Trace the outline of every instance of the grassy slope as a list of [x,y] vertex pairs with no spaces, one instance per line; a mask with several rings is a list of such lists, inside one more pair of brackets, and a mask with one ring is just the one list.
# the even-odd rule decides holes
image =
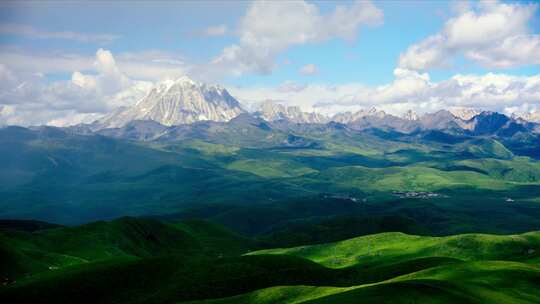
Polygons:
[[25,275],[56,269],[60,269],[67,266],[81,264],[113,258],[143,258],[168,255],[195,256],[227,256],[241,254],[255,247],[254,241],[235,234],[225,229],[203,221],[194,220],[173,224],[162,223],[154,220],[127,218],[123,218],[109,222],[97,222],[75,227],[66,227],[42,230],[32,233],[13,231],[0,232],[0,254],[2,258],[0,265],[0,276],[13,279]]
[[[386,233],[353,239],[336,243],[284,249],[263,250],[251,254],[290,254],[307,258],[327,266],[342,269],[357,267],[368,273],[377,267],[377,273],[384,273],[401,269],[409,274],[401,275],[397,274],[391,279],[382,277],[375,283],[346,287],[288,286],[278,286],[260,290],[228,298],[191,302],[199,304],[254,303],[317,303],[344,304],[361,302],[366,303],[537,303],[540,299],[540,293],[537,288],[540,277],[539,255],[540,245],[540,232],[535,232],[512,236],[476,235],[462,235],[440,238],[410,236],[398,233]],[[443,263],[427,265],[426,257],[456,257],[460,262]],[[412,268],[402,261],[415,262],[424,266],[423,270]]]
[[467,187],[496,190],[511,189],[512,185],[479,173],[470,171],[444,171],[431,168],[415,166],[401,167],[375,168],[369,168],[357,166],[349,166],[329,169],[316,176],[316,180],[330,180],[335,184],[342,187],[353,188],[357,188],[367,192],[415,191],[434,191],[445,189],[463,187]]
[[377,268],[367,272],[357,268],[337,269],[330,269],[305,259],[283,255],[259,255],[217,259],[197,258],[173,256],[139,259],[116,259],[72,266],[55,271],[40,273],[12,284],[0,292],[0,298],[11,303],[55,303],[61,298],[74,302],[101,302],[166,303],[176,301],[232,296],[271,286],[290,285],[345,286],[375,282],[427,268],[456,262],[448,259],[438,259],[399,264],[386,268]]
[[285,303],[283,304],[312,303],[344,304],[363,303],[507,303],[537,303],[540,299],[540,294],[537,290],[537,284],[540,277],[540,266],[513,262],[497,261],[489,262],[483,261],[441,266],[399,277],[379,283],[356,286],[344,288],[332,287],[300,286],[280,286],[255,291],[250,293],[228,298],[212,300],[189,302],[193,304],[226,304],[231,303],[244,304]]
[[[67,222],[93,220],[97,216],[112,217],[128,210],[133,214],[166,213],[181,210],[186,202],[236,202],[254,204],[284,199],[288,206],[235,210],[215,215],[214,219],[257,234],[279,219],[285,222],[301,219],[310,220],[336,209],[336,200],[323,200],[315,207],[311,199],[297,205],[291,203],[291,197],[316,195],[321,192],[360,195],[368,192],[369,206],[353,206],[363,217],[401,215],[438,234],[472,231],[506,232],[538,229],[538,161],[517,157],[496,140],[476,139],[449,145],[412,139],[396,140],[369,135],[339,132],[299,134],[308,140],[324,144],[307,148],[278,147],[288,136],[251,128],[246,135],[242,129],[219,130],[203,140],[161,145],[144,145],[97,137],[52,136],[45,138],[3,139],[0,152],[4,156],[0,162],[0,197],[5,210],[2,216],[22,215],[31,218],[34,214]],[[74,302],[177,301],[209,297],[224,297],[259,289],[255,294],[240,296],[233,303],[285,302],[293,299],[332,303],[354,302],[359,297],[373,302],[415,300],[423,302],[535,302],[538,296],[532,287],[539,282],[536,264],[539,260],[538,233],[513,236],[468,235],[441,238],[419,237],[393,233],[383,234],[323,245],[266,251],[273,254],[291,254],[299,257],[262,256],[225,259],[218,257],[237,254],[253,248],[250,241],[212,226],[195,222],[170,225],[128,222],[98,223],[72,228],[60,228],[44,232],[0,235],[0,268],[3,275],[19,280],[0,294],[17,302],[57,302],[66,298]],[[394,190],[446,191],[451,198],[436,200],[398,200],[388,193]],[[266,287],[292,284],[357,287],[352,290],[330,287],[295,287],[260,289]],[[506,196],[516,198],[518,203],[510,205],[502,201]],[[291,243],[313,240],[295,236]],[[345,233],[331,231],[329,238]],[[331,269],[312,263],[304,258],[320,263]],[[20,274],[37,274],[27,279]],[[500,262],[485,262],[492,259],[505,260]],[[455,259],[465,262],[458,267]],[[258,145],[263,137],[267,143]]]
[[[287,201],[314,196],[322,193],[366,195],[374,202],[387,202],[395,199],[390,191],[484,191],[480,195],[485,198],[523,196],[523,202],[534,202],[540,195],[539,161],[513,156],[501,143],[489,138],[468,138],[455,142],[438,142],[411,135],[370,131],[360,132],[321,126],[285,132],[281,130],[261,128],[254,125],[230,123],[195,132],[183,140],[154,143],[141,143],[96,136],[78,136],[51,128],[39,132],[18,128],[0,128],[0,218],[31,218],[66,224],[76,224],[121,216],[160,215],[176,213],[202,203],[239,204],[253,206],[276,201]],[[495,230],[476,229],[476,231],[499,232]]]
[[253,252],[249,254],[284,254],[302,257],[332,268],[338,268],[358,265],[371,266],[402,261],[414,258],[431,257],[443,257],[454,258],[465,261],[482,260],[506,260],[519,261],[538,260],[540,256],[540,232],[534,232],[517,235],[504,236],[480,234],[468,234],[444,237],[413,236],[401,233],[392,232],[364,236],[334,243],[278,249],[271,249]]
[[[246,256],[220,258],[200,256],[171,255],[141,258],[126,256],[65,267],[57,270],[38,273],[0,290],[0,299],[13,303],[56,303],[59,299],[81,303],[169,303],[208,298],[224,298],[201,303],[279,303],[354,303],[360,299],[370,302],[389,302],[408,303],[413,300],[422,303],[480,303],[484,302],[505,303],[534,303],[540,295],[535,287],[540,279],[539,256],[540,234],[536,232],[519,235],[504,236],[484,235],[463,235],[440,238],[411,236],[398,233],[385,233],[329,244],[259,251]],[[195,233],[201,229],[199,225],[189,225],[188,232]],[[202,229],[207,233],[219,228]]]

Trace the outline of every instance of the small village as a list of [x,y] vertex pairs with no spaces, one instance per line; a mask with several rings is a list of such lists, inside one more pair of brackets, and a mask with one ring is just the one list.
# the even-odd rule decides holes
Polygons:
[[394,191],[393,194],[394,195],[400,198],[414,198],[425,199],[442,198],[446,198],[449,196],[442,194],[433,192],[413,191],[406,191],[408,192],[400,191]]

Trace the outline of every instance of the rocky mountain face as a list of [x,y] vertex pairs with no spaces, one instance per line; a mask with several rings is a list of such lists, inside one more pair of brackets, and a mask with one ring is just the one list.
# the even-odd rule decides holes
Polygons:
[[376,119],[381,119],[388,115],[384,111],[380,111],[373,107],[369,109],[363,109],[356,112],[345,112],[336,114],[330,118],[331,121],[343,124],[347,124],[351,123],[356,122],[364,118],[369,117]]
[[295,106],[288,106],[278,103],[271,101],[265,101],[261,106],[259,111],[256,114],[263,119],[267,121],[289,120],[289,121],[297,123],[327,123],[329,120],[329,118],[325,116],[318,113],[312,112],[303,112],[299,107]]
[[520,118],[526,121],[531,122],[540,123],[540,109],[537,110],[533,112],[521,113],[513,114],[514,118]]
[[[173,132],[167,127],[177,127],[175,133],[186,131],[181,126],[207,121],[214,129],[224,128],[214,123],[225,123],[233,120],[242,121],[248,119],[257,119],[258,123],[251,122],[250,125],[266,128],[260,121],[267,122],[279,129],[284,130],[295,127],[292,124],[329,124],[344,125],[353,130],[381,129],[407,133],[419,130],[448,130],[477,135],[513,136],[517,134],[540,131],[540,124],[533,121],[540,121],[540,111],[511,117],[495,112],[482,112],[468,108],[455,108],[419,115],[411,110],[398,117],[375,108],[363,109],[356,112],[344,112],[329,116],[313,112],[305,112],[296,106],[288,106],[279,102],[269,101],[263,102],[257,112],[248,115],[237,100],[222,87],[196,82],[185,76],[173,81],[165,81],[153,87],[147,95],[131,107],[120,108],[90,125],[81,125],[70,127],[71,131],[80,134],[88,134],[96,132],[108,136],[147,140],[151,140]],[[195,128],[187,128],[191,130],[198,130],[206,125],[200,124]],[[230,123],[233,128],[237,123]]]
[[476,135],[495,135],[509,137],[519,132],[526,132],[531,131],[535,128],[535,124],[530,123],[512,118],[500,113],[488,111],[485,111],[471,118],[464,127],[465,128],[471,131]]
[[167,126],[193,123],[199,121],[216,121],[221,122],[228,121],[244,112],[237,100],[229,94],[227,90],[219,86],[209,85],[194,81],[186,77],[182,77],[174,81],[166,81],[157,85],[142,99],[137,104],[132,107],[118,109],[105,117],[99,120],[94,125],[99,129],[125,127],[129,122],[139,120],[151,120]]
[[463,107],[455,107],[449,109],[449,112],[456,117],[457,117],[463,120],[469,120],[473,118],[475,116],[481,113],[481,111],[476,109]]
[[464,120],[456,116],[449,111],[441,110],[436,112],[424,114],[419,121],[420,124],[423,129],[434,129],[439,130],[450,129],[463,128],[466,124]]
[[418,120],[419,118],[418,114],[411,110],[409,110],[401,116],[402,119],[414,121],[414,120]]

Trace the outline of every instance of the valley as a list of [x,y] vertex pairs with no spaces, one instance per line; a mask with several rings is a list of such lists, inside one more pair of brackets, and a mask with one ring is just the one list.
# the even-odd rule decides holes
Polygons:
[[507,304],[540,304],[540,1],[530,0],[435,1],[301,0],[31,1],[1,0],[0,5],[0,304]]
[[[325,117],[266,103],[260,112],[244,112],[223,88],[203,85],[182,78],[178,83],[167,83],[150,92],[138,107],[123,110],[95,122],[61,128],[48,126],[29,127],[9,126],[0,129],[0,301],[8,303],[167,303],[357,303],[358,299],[369,302],[410,303],[532,303],[539,302],[540,206],[540,138],[538,124],[492,112],[463,112],[471,117],[465,120],[447,111],[398,117],[374,109]],[[214,112],[232,105],[233,117],[220,116]],[[165,115],[176,108],[186,109],[180,117]],[[213,121],[203,115],[218,115]]]

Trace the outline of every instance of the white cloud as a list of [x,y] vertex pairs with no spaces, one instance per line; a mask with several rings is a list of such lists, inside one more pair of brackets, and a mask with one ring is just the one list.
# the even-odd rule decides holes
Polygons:
[[[333,86],[329,85],[300,85],[289,82],[275,88],[230,88],[231,93],[242,101],[251,104],[256,104],[268,99],[285,101],[289,104],[299,106],[306,111],[316,111],[329,114],[348,110],[353,111],[368,107],[376,107],[395,114],[401,114],[410,108],[421,113],[456,107],[469,107],[497,111],[504,111],[510,108],[528,104],[530,108],[540,107],[540,75],[530,76],[513,76],[504,74],[468,75],[455,75],[449,79],[438,82],[431,81],[428,74],[398,68],[394,72],[396,78],[389,84],[372,87],[353,83]],[[283,88],[294,88],[284,90]]]
[[118,54],[118,66],[128,77],[138,79],[150,81],[156,81],[173,78],[177,78],[189,72],[193,67],[186,63],[183,57],[173,53],[157,50],[146,50],[146,51],[127,53],[122,53]]
[[52,52],[46,53],[31,52],[16,48],[2,48],[0,51],[0,63],[8,67],[13,71],[19,74],[22,73],[28,74],[39,73],[59,73],[66,72],[70,73],[75,70],[88,70],[93,69],[94,56],[85,56],[77,54]]
[[319,73],[317,66],[314,64],[308,64],[300,68],[299,72],[303,75],[315,75]]
[[0,34],[14,35],[23,36],[36,39],[55,39],[70,40],[88,43],[94,42],[95,43],[109,43],[119,38],[119,35],[107,34],[91,34],[68,31],[49,31],[38,29],[29,25],[5,23],[0,25]]
[[[357,83],[335,85],[313,84],[301,84],[291,81],[287,81],[276,87],[232,87],[228,90],[249,108],[267,99],[277,100],[299,106],[304,110],[330,114],[342,111],[353,111],[373,106],[394,114],[400,114],[411,108],[420,113],[455,107],[469,107],[507,112],[540,108],[540,75],[530,76],[518,76],[490,73],[483,75],[467,75],[459,74],[445,80],[437,82],[432,81],[428,74],[406,69],[398,68],[394,72],[395,79],[391,83],[377,86],[368,86]],[[17,124],[28,125],[45,123],[59,125],[91,121],[117,107],[133,104],[147,92],[152,83],[134,80],[123,73],[111,52],[101,49],[96,52],[93,65],[94,73],[73,72],[70,80],[47,83],[37,74],[25,74],[23,79],[4,65],[0,65],[0,84],[3,88],[0,92],[0,124]]]
[[4,94],[2,92],[11,88],[16,84],[16,78],[12,71],[5,65],[0,63],[0,94]]
[[540,64],[540,35],[531,34],[528,25],[538,8],[538,4],[523,4],[519,3],[507,4],[494,1],[484,1],[468,6],[462,6],[457,9],[458,15],[448,20],[440,32],[428,37],[422,41],[409,47],[406,52],[401,54],[399,60],[399,67],[416,70],[426,70],[431,68],[448,66],[454,57],[462,55],[469,59],[488,67],[504,68],[527,64]]
[[487,49],[481,51],[473,50],[466,53],[467,57],[478,62],[483,65],[488,67],[503,68],[507,68],[521,65],[534,64],[540,64],[540,35],[517,35],[503,40],[502,42]]
[[212,60],[210,66],[205,68],[214,71],[219,70],[226,74],[239,75],[248,72],[254,72],[264,74],[270,73],[274,69],[276,56],[290,46],[297,45],[322,42],[334,38],[340,38],[352,42],[356,37],[361,25],[379,26],[383,21],[383,13],[369,1],[357,1],[349,6],[338,5],[334,11],[323,16],[316,5],[302,1],[254,1],[240,23],[239,30],[240,40],[238,44],[234,44],[224,48],[221,54]]
[[[0,48],[0,64],[2,64],[18,74],[31,74],[40,73],[44,74],[63,73],[71,73],[74,71],[92,71],[96,69],[95,63],[95,55],[89,56],[77,54],[53,52],[44,53],[30,52],[26,50],[15,48]],[[192,68],[185,63],[183,58],[175,54],[156,50],[148,50],[141,52],[121,53],[117,55],[115,61],[116,65],[124,74],[130,78],[149,81],[157,81],[170,78],[176,78],[186,74]]]
[[92,121],[97,117],[106,113],[119,106],[131,105],[146,94],[151,86],[150,82],[133,80],[126,76],[119,68],[111,52],[100,48],[96,53],[92,66],[95,73],[91,74],[74,71],[70,80],[47,83],[39,76],[30,77],[28,73],[23,74],[19,77],[4,65],[0,65],[0,83],[10,80],[10,85],[0,92],[0,124],[17,124],[22,125],[51,124],[58,125]]
[[[370,2],[355,2],[348,6],[340,6],[327,14],[322,14],[316,5],[300,1],[253,2],[239,25],[239,43],[226,47],[208,66],[198,67],[188,64],[182,56],[156,50],[112,55],[110,51],[100,49],[92,56],[61,53],[34,53],[12,48],[0,48],[0,124],[69,124],[83,121],[87,122],[119,106],[132,104],[147,91],[152,82],[168,78],[176,78],[189,72],[204,80],[218,74],[241,75],[248,72],[267,73],[274,69],[279,54],[292,46],[326,41],[332,39],[354,40],[361,25],[377,25],[383,22],[382,12]],[[433,82],[428,73],[419,72],[438,66],[450,65],[454,57],[462,55],[471,60],[490,67],[510,67],[522,64],[540,63],[540,37],[529,33],[527,23],[538,6],[522,4],[502,4],[496,2],[456,6],[457,16],[448,20],[441,31],[412,46],[400,56],[400,65],[394,72],[395,79],[389,83],[377,86],[349,83],[337,85],[305,84],[287,81],[276,87],[229,88],[231,93],[249,107],[268,99],[277,100],[299,106],[305,110],[331,114],[339,111],[352,110],[374,106],[397,115],[409,109],[419,112],[427,112],[454,107],[470,107],[507,112],[540,108],[540,76],[513,76],[504,74],[468,75],[459,74],[443,81]],[[64,81],[46,82],[43,76],[50,73],[68,73],[72,77]],[[317,65],[310,64],[299,69],[302,74],[310,75],[317,73]],[[218,35],[229,30],[218,26],[207,32]]]

